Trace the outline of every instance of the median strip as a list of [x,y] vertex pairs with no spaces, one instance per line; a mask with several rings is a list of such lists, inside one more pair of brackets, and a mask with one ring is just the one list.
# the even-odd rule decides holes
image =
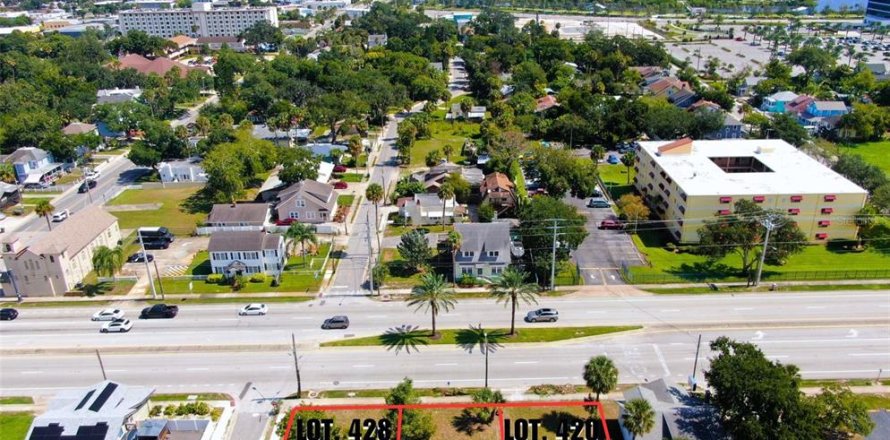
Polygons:
[[[409,331],[402,331],[398,329],[393,329],[381,335],[348,339],[321,343],[320,347],[367,346],[409,346],[414,347],[418,345],[457,345],[464,346],[482,343],[484,338],[478,329],[446,329],[438,331],[438,338],[432,338],[429,330],[420,329]],[[514,336],[510,336],[508,329],[494,329],[486,331],[489,344],[536,343],[553,342],[635,330],[642,328],[641,326],[586,326],[584,327],[554,327],[524,328],[518,329]]]

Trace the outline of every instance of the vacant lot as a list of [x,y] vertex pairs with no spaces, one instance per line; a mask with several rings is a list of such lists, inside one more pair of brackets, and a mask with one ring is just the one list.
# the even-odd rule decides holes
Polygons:
[[439,150],[444,153],[444,145],[450,145],[454,151],[448,159],[449,162],[459,163],[466,159],[461,153],[462,147],[466,139],[474,139],[479,137],[480,124],[471,122],[455,121],[454,123],[444,120],[444,112],[435,112],[430,124],[431,138],[417,140],[411,152],[411,166],[425,166],[425,158],[430,151]]
[[120,229],[134,229],[139,227],[164,226],[170,229],[174,234],[181,235],[191,234],[198,223],[204,221],[209,212],[210,204],[205,201],[201,200],[198,192],[202,188],[196,185],[186,187],[174,187],[154,189],[130,189],[126,190],[107,204],[111,206],[156,204],[160,206],[156,209],[114,211],[110,212],[119,219]]

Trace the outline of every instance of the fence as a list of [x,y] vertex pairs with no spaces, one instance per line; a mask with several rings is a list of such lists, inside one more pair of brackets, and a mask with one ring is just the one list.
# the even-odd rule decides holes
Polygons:
[[[857,280],[890,279],[890,269],[878,270],[831,270],[809,271],[776,272],[764,271],[760,280],[772,282],[781,281]],[[739,282],[747,281],[744,276],[728,276],[710,273],[671,273],[645,274],[633,273],[634,266],[628,266],[622,265],[621,272],[622,277],[628,284],[659,284],[682,283]]]
[[209,226],[205,227],[198,227],[194,230],[196,235],[209,235],[214,232],[227,231],[261,231],[263,228],[263,226]]

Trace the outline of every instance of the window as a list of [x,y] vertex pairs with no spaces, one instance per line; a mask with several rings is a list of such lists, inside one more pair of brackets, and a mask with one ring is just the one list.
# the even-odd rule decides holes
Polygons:
[[836,196],[834,195],[825,195],[824,197],[824,201],[829,202],[836,200]]
[[484,269],[480,267],[478,268],[477,269],[477,275],[480,276],[484,275]]
[[499,255],[499,251],[488,251],[488,257],[498,257]]
[[474,252],[472,251],[463,251],[462,254],[463,257],[465,257],[469,258],[474,256]]
[[794,195],[790,197],[790,201],[796,203],[798,203],[802,201],[803,200],[803,196],[799,195]]
[[821,211],[822,214],[830,214],[833,212],[833,208],[822,208]]
[[800,209],[796,208],[790,208],[792,209],[788,209],[788,214],[791,215],[798,215],[800,211]]
[[822,220],[818,222],[818,226],[821,227],[826,227],[830,226],[831,222],[828,220]]
[[302,199],[297,199],[296,202],[296,206],[299,207],[305,207],[306,205],[304,200]]
[[492,270],[492,274],[495,275],[501,275],[504,269],[503,267],[493,267]]
[[300,217],[299,212],[295,212],[291,211],[293,212],[289,212],[289,218],[292,219],[299,219]]
[[314,219],[316,213],[312,211],[310,211],[306,213],[306,218],[309,219]]
[[756,203],[763,203],[765,200],[765,196],[754,196],[752,200]]
[[678,209],[680,212],[685,214],[686,210],[685,206],[681,205],[678,208]]
[[54,256],[50,255],[52,256],[49,257],[50,263],[54,263],[55,261]]
[[717,213],[717,214],[723,216],[728,215],[732,212],[730,210],[726,209],[722,210],[719,210]]
[[725,197],[720,197],[719,201],[722,203],[726,204],[727,203],[731,203],[732,201],[732,197],[724,196]]

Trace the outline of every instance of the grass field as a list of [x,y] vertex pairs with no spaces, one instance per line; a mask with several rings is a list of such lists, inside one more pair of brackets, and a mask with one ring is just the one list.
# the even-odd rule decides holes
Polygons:
[[34,402],[33,398],[29,396],[7,396],[5,397],[0,397],[0,405],[7,405],[28,404],[33,404]]
[[435,225],[415,226],[410,225],[402,226],[388,225],[384,232],[384,236],[400,236],[419,228],[425,229],[428,232],[438,233],[451,231],[454,226],[447,224],[443,227],[440,223]]
[[[493,329],[488,331],[488,340],[490,344],[533,343],[541,343],[593,336],[639,329],[639,326],[591,326],[589,327],[551,327],[523,328],[517,329],[517,334],[511,338],[508,334],[509,329]],[[472,346],[482,342],[482,336],[476,331],[465,329],[437,329],[440,336],[437,340],[429,337],[429,330],[415,330],[409,337],[419,345],[451,345]],[[322,343],[321,346],[357,346],[394,345],[394,342],[405,337],[401,335],[384,334],[377,336],[349,339]]]
[[4,308],[9,307],[18,309],[31,308],[60,307],[86,307],[98,309],[108,306],[113,303],[110,301],[106,301],[52,301],[30,302],[26,301],[21,303],[15,302],[4,302],[0,303],[0,308]]
[[452,156],[448,157],[449,162],[459,163],[466,158],[460,153],[465,140],[469,138],[474,139],[479,137],[480,124],[471,122],[452,122],[444,120],[444,113],[436,112],[430,124],[431,134],[430,139],[418,139],[411,151],[411,158],[410,165],[414,167],[425,166],[425,158],[430,151],[437,150],[443,151],[444,145],[451,145],[453,149]]
[[839,146],[838,151],[842,153],[852,153],[860,156],[868,162],[881,168],[890,177],[890,141],[872,142]]
[[351,207],[355,201],[356,195],[346,194],[344,195],[339,195],[337,201],[338,206],[347,206]]
[[[629,169],[622,164],[616,164],[600,163],[597,168],[599,175],[603,182],[608,187],[603,189],[609,191],[612,198],[617,200],[624,194],[633,192],[633,183],[634,172],[633,167]],[[628,184],[628,170],[630,174],[630,184]]]
[[364,181],[366,174],[360,173],[345,173],[339,174],[334,176],[334,179],[338,179],[345,182],[356,183]]
[[198,295],[185,295],[180,297],[169,297],[162,301],[150,300],[147,304],[163,303],[180,305],[187,304],[234,304],[245,305],[248,303],[263,303],[267,304],[274,303],[296,303],[310,301],[316,298],[314,295],[300,296],[258,296],[225,298],[205,297]]
[[413,273],[409,275],[401,270],[404,263],[397,249],[389,248],[384,248],[382,252],[382,261],[388,264],[389,271],[382,285],[391,288],[408,287],[412,287],[420,283],[421,273]]
[[34,418],[33,414],[26,412],[0,412],[0,440],[23,440],[27,434],[31,424]]
[[196,186],[188,187],[172,187],[164,189],[128,189],[109,202],[111,206],[160,203],[160,209],[133,211],[114,211],[110,213],[119,218],[120,229],[133,229],[146,226],[167,226],[174,234],[181,235],[192,233],[197,223],[205,220],[210,207],[199,201],[196,194],[201,188]]
[[856,396],[863,402],[864,402],[867,408],[872,411],[885,409],[886,410],[890,409],[890,394],[861,394]]

